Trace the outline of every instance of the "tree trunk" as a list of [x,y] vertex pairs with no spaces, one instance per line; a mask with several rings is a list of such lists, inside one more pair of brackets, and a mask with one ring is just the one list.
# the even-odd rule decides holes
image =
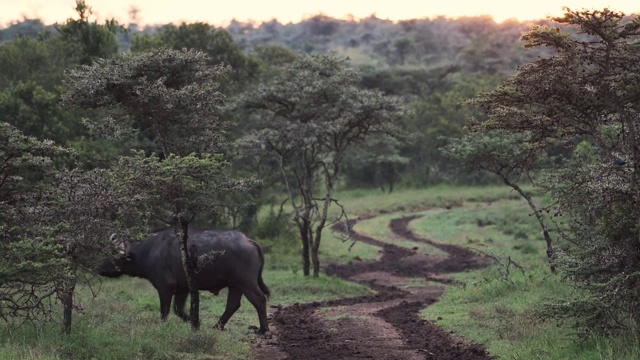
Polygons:
[[302,219],[302,227],[300,228],[300,232],[302,244],[303,271],[304,276],[310,276],[310,247],[311,239],[309,239],[309,229],[310,225],[308,219]]
[[320,264],[319,257],[318,255],[320,242],[321,240],[322,229],[318,229],[316,230],[315,239],[313,243],[312,250],[311,256],[312,254],[313,268],[313,276],[317,278],[318,276],[319,278]]
[[556,268],[553,259],[554,253],[555,253],[552,241],[544,218],[533,202],[530,196],[523,191],[516,183],[510,181],[505,177],[503,177],[504,182],[515,190],[527,201],[529,206],[533,211],[536,218],[540,224],[542,228],[547,247],[546,253],[548,257],[550,270],[556,275]]
[[190,275],[191,279],[190,290],[190,310],[189,314],[191,323],[193,330],[198,330],[200,326],[199,315],[199,285],[197,281],[196,273],[198,270],[198,256],[196,244],[192,244],[189,250],[190,252],[190,267],[193,271]]
[[70,278],[64,283],[63,294],[63,333],[70,336],[72,325],[72,319],[74,299],[73,297],[77,280],[77,269],[74,264],[70,270]]
[[195,249],[195,244],[190,250],[187,245],[188,237],[188,228],[189,222],[181,218],[179,221],[179,227],[175,231],[177,236],[180,241],[180,245],[181,257],[185,273],[191,299],[190,304],[190,321],[193,330],[198,330],[200,326],[199,315],[199,289],[196,277],[197,267],[197,249]]
[[333,173],[325,166],[325,170],[326,192],[318,224],[315,230],[315,238],[312,244],[312,253],[314,277],[318,277],[320,269],[319,255],[318,257],[319,247],[321,242],[322,232],[325,226],[328,215],[328,210],[333,199],[334,185],[334,181],[337,177],[340,159],[338,156],[333,164]]
[[632,178],[632,187],[631,189],[634,194],[637,194],[637,190],[640,185],[640,147],[638,143],[638,134],[635,123],[636,119],[633,115],[629,115],[625,110],[624,115],[624,122],[629,132],[629,138],[632,140],[630,141],[632,148],[632,156],[631,163],[633,167]]

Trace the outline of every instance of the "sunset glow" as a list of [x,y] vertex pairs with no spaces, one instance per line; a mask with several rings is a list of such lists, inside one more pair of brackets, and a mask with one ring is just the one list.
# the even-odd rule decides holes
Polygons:
[[[523,21],[562,15],[564,6],[574,9],[601,9],[605,7],[628,14],[640,13],[640,0],[541,0],[526,2],[507,0],[450,0],[446,1],[414,0],[237,0],[230,1],[174,0],[87,0],[87,4],[93,8],[95,18],[99,20],[114,18],[124,24],[132,22],[131,9],[135,7],[138,11],[135,22],[144,25],[202,21],[217,25],[223,25],[234,19],[241,21],[268,21],[275,18],[282,23],[295,22],[320,13],[337,18],[363,18],[373,14],[382,19],[398,20],[442,16],[453,18],[465,16],[490,15],[498,22],[513,18]],[[0,5],[0,26],[4,27],[11,22],[25,18],[41,18],[45,24],[64,22],[67,18],[74,17],[75,0],[1,0]]]

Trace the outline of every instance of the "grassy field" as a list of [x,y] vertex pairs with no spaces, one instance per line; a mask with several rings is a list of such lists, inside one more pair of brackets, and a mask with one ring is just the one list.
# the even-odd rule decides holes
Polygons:
[[[212,328],[224,309],[227,290],[221,291],[218,297],[203,292],[201,298],[202,331],[192,332],[188,324],[171,315],[166,322],[160,321],[157,293],[145,279],[123,278],[115,280],[104,279],[97,297],[93,299],[88,288],[79,288],[79,299],[84,308],[83,314],[75,314],[72,335],[68,337],[60,334],[60,323],[50,323],[38,326],[6,327],[0,328],[0,359],[209,359],[250,359],[253,335],[248,325],[258,325],[256,311],[248,301],[243,297],[242,306],[229,322],[224,333]],[[370,293],[367,287],[324,276],[314,279],[306,278],[289,270],[266,270],[264,276],[265,282],[270,286],[272,293],[270,305],[285,305],[297,302],[308,302],[343,297],[345,293],[355,296]]]
[[[442,299],[422,312],[423,317],[434,321],[464,338],[485,344],[491,353],[502,359],[640,359],[640,351],[635,334],[611,339],[594,336],[577,342],[574,330],[566,324],[542,320],[537,314],[546,300],[573,293],[572,289],[549,271],[545,244],[539,226],[526,203],[506,187],[476,188],[463,188],[438,187],[422,191],[405,191],[389,196],[359,190],[345,197],[343,202],[363,214],[380,214],[376,217],[359,222],[355,229],[377,239],[408,247],[416,246],[423,252],[435,255],[439,251],[429,246],[395,238],[387,226],[390,220],[407,215],[423,215],[410,223],[412,231],[434,240],[463,246],[489,254],[500,261],[490,268],[453,275],[466,284],[462,286],[450,286]],[[525,268],[523,273],[512,265],[507,269],[508,259]]]
[[[582,341],[576,341],[575,330],[565,324],[542,320],[538,314],[546,300],[572,294],[573,290],[550,272],[545,251],[546,247],[539,226],[525,202],[521,200],[503,200],[498,198],[490,202],[466,202],[462,207],[450,209],[434,209],[421,212],[422,217],[411,222],[410,226],[414,232],[434,240],[472,248],[497,258],[496,265],[486,269],[453,275],[463,281],[464,285],[449,286],[442,300],[422,311],[423,318],[431,320],[465,338],[484,344],[491,353],[502,359],[640,359],[640,349],[637,345],[637,338],[633,333],[625,337],[609,339],[594,336]],[[513,266],[507,267],[509,259],[522,267],[524,272]]]
[[[640,351],[632,333],[628,338],[606,339],[593,337],[583,342],[573,342],[572,329],[538,319],[536,313],[545,299],[568,293],[572,290],[549,272],[540,231],[525,203],[506,187],[466,188],[440,186],[422,190],[405,190],[387,194],[372,190],[361,190],[339,193],[338,198],[352,216],[379,216],[358,222],[357,230],[379,239],[410,247],[418,246],[420,251],[433,255],[438,251],[428,246],[394,238],[387,226],[391,219],[408,214],[423,215],[410,224],[414,231],[434,240],[466,246],[490,254],[503,261],[509,258],[525,268],[524,275],[511,266],[507,276],[505,262],[490,268],[456,275],[466,286],[449,286],[442,300],[423,311],[422,315],[466,338],[486,344],[490,352],[504,359],[640,359]],[[95,299],[87,287],[80,287],[78,297],[84,312],[75,315],[72,336],[61,336],[59,322],[17,327],[4,326],[0,328],[0,359],[251,359],[254,336],[247,326],[257,325],[256,311],[246,299],[227,326],[228,331],[220,332],[212,328],[224,308],[226,291],[216,297],[205,292],[201,297],[202,330],[196,333],[172,314],[166,322],[159,321],[159,306],[156,292],[146,280],[125,277],[117,280],[104,279]],[[271,305],[284,305],[366,294],[370,291],[365,287],[325,276],[315,279],[301,276],[298,240],[293,236],[275,241],[266,239],[269,250],[266,256],[265,281],[272,290]],[[375,259],[380,255],[376,247],[357,242],[350,250],[350,243],[341,241],[339,237],[327,230],[320,250],[322,261],[347,262],[354,258]],[[413,286],[423,286],[425,282],[417,281]],[[332,209],[331,217],[337,216],[337,209]]]

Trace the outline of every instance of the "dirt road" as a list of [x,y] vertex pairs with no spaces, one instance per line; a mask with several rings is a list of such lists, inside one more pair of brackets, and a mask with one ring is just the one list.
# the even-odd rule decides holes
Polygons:
[[[446,252],[448,256],[435,256],[419,253],[414,250],[394,245],[391,241],[384,242],[359,234],[355,234],[356,240],[381,247],[382,257],[377,261],[354,261],[345,265],[330,265],[325,268],[325,273],[364,284],[376,291],[375,295],[295,305],[278,309],[272,316],[274,338],[261,340],[257,349],[258,359],[266,360],[287,359],[295,360],[354,359],[395,359],[409,360],[416,359],[461,360],[492,359],[482,345],[462,341],[432,322],[420,319],[419,311],[438,301],[446,285],[453,281],[446,275],[488,265],[488,260],[470,250],[447,244],[442,244],[418,236],[409,230],[408,223],[416,217],[405,217],[391,221],[389,225],[395,235],[418,242],[427,243]],[[426,285],[410,286],[418,278],[432,281]],[[444,285],[427,285],[439,282]]]

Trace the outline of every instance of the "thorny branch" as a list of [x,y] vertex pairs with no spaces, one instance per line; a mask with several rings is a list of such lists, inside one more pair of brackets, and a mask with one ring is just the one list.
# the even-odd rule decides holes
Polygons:
[[501,275],[501,279],[503,282],[507,282],[511,285],[515,285],[511,277],[511,266],[515,267],[518,270],[525,276],[525,268],[517,263],[511,259],[511,256],[507,256],[506,259],[496,254],[489,248],[488,252],[483,251],[479,249],[472,248],[472,250],[476,251],[496,261],[499,266],[497,268]]
[[3,284],[0,294],[0,318],[5,322],[10,323],[20,319],[22,323],[39,319],[50,319],[53,311],[51,300],[45,304],[45,300],[49,300],[57,293],[58,289],[56,286],[52,286],[45,292],[37,291],[42,288],[33,285],[16,283],[12,285]]
[[[340,241],[345,242],[352,240],[352,242],[348,248],[349,252],[355,244],[357,240],[354,236],[354,232],[349,219],[346,211],[344,205],[340,204],[338,199],[331,198],[330,201],[336,204],[340,209],[340,215],[333,221],[329,225],[330,229],[335,224],[339,222],[344,223],[345,231],[339,233],[338,237]],[[318,198],[313,199],[317,201],[325,199]]]

